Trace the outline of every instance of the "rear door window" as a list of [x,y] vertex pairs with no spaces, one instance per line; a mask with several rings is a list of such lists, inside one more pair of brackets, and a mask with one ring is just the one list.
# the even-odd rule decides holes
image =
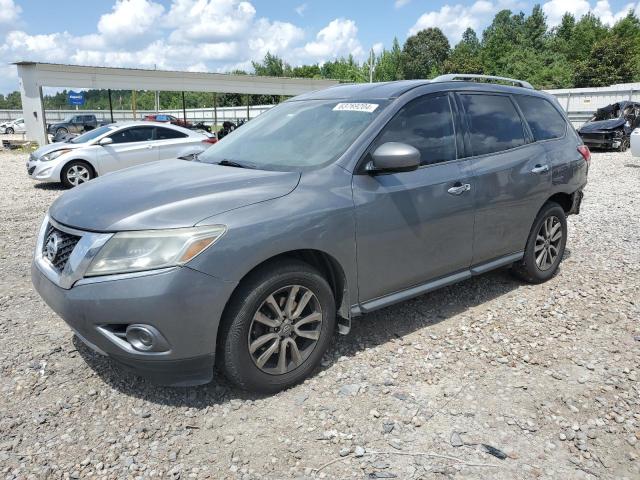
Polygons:
[[567,126],[565,119],[547,100],[539,97],[521,95],[517,95],[515,98],[531,130],[536,141],[553,139],[564,136]]
[[156,130],[156,135],[155,139],[158,140],[175,139],[188,137],[185,133],[175,130],[167,128],[158,127]]
[[385,127],[375,143],[374,148],[388,142],[398,142],[411,145],[420,151],[422,165],[429,165],[456,159],[456,151],[455,134],[449,98],[446,94],[438,96],[427,96],[418,98],[405,105]]
[[465,111],[470,135],[470,141],[473,155],[483,155],[503,151],[526,144],[524,129],[520,116],[511,100],[508,96],[500,95],[476,94],[459,94],[460,98]]

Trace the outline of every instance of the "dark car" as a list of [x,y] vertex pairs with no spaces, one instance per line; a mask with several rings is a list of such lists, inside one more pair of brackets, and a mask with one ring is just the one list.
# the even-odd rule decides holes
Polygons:
[[[512,80],[519,87],[462,81],[470,75],[449,75],[435,79],[337,86],[292,98],[265,112],[189,162],[171,160],[119,170],[59,196],[47,213],[38,237],[31,277],[38,292],[89,347],[160,383],[183,386],[210,382],[215,361],[234,383],[246,389],[273,393],[303,380],[319,364],[335,333],[348,334],[353,318],[501,267],[511,267],[518,278],[536,284],[552,279],[561,264],[568,235],[566,216],[578,213],[589,167],[589,153],[553,96],[533,89],[527,82]],[[565,277],[546,288],[551,292],[574,280]]]
[[98,121],[95,115],[91,114],[74,114],[66,117],[63,121],[47,125],[47,132],[57,137],[62,137],[70,133],[73,134],[80,134],[107,124],[110,122],[102,121]]
[[640,103],[628,101],[623,101],[606,106],[597,110],[593,117],[581,127],[579,128],[578,132],[586,145],[590,148],[613,149],[620,151],[625,151],[629,148],[630,142],[630,135],[633,130],[640,126]]
[[193,124],[187,121],[178,118],[172,115],[164,114],[151,114],[153,115],[148,115],[143,118],[144,121],[151,121],[165,123],[169,123],[186,128],[193,128]]

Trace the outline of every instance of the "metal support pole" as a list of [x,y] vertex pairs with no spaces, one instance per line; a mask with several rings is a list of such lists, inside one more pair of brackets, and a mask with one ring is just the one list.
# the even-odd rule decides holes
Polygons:
[[114,123],[113,109],[112,102],[112,93],[111,89],[108,89],[108,94],[109,106],[111,123]]
[[247,98],[247,111],[246,109],[247,115],[246,120],[249,121],[250,109],[250,96],[248,93]]
[[213,95],[214,115],[214,129],[217,129],[218,116],[217,115],[217,93],[214,92]]
[[182,93],[182,103],[183,115],[183,119],[186,125],[187,120],[186,115],[186,111],[185,94],[183,90]]

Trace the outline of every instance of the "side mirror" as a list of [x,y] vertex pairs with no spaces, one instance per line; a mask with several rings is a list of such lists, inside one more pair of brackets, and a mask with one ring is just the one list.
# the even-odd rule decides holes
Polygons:
[[395,142],[388,142],[379,146],[371,155],[373,160],[367,164],[366,170],[371,173],[384,172],[401,172],[415,170],[420,166],[420,161],[421,153],[414,147],[407,144]]
[[105,146],[109,145],[113,143],[113,139],[110,137],[104,137],[97,143],[101,146]]

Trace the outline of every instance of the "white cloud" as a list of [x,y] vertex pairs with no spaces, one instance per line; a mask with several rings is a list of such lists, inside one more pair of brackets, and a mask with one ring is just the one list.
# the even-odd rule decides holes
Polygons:
[[302,3],[304,4],[299,5],[294,9],[297,14],[301,17],[305,16],[304,15],[304,14],[308,8],[308,4],[306,3]]
[[15,4],[14,0],[0,0],[0,25],[11,25],[19,19],[22,9],[20,6]]
[[372,47],[372,49],[375,55],[381,54],[384,48],[384,44],[381,42],[376,42]]
[[446,4],[436,11],[429,11],[421,15],[409,31],[409,35],[412,35],[423,29],[434,27],[440,28],[452,44],[457,43],[466,29],[470,27],[479,32],[483,28],[490,23],[496,13],[502,9],[512,7],[516,4],[513,2],[493,2],[485,0],[478,0],[469,6],[461,4],[450,5]]
[[247,1],[229,0],[174,0],[172,5],[164,21],[166,26],[175,29],[171,34],[170,40],[187,42],[196,41],[218,42],[236,39],[244,35],[249,35],[256,11],[253,5]]
[[401,8],[409,3],[410,3],[411,0],[395,0],[394,4],[395,8]]
[[332,21],[317,34],[315,41],[309,42],[297,52],[301,58],[307,61],[324,62],[342,56],[352,55],[359,58],[365,53],[357,37],[358,30],[356,24],[353,20],[339,18]]
[[164,12],[164,7],[160,4],[147,0],[117,0],[111,12],[101,16],[97,26],[98,31],[103,37],[105,41],[111,44],[119,44],[124,43],[133,38],[143,36],[153,27]]
[[593,7],[587,0],[551,0],[543,4],[542,8],[547,17],[547,23],[551,28],[560,24],[563,16],[567,12],[572,14],[578,19],[582,16],[590,12],[599,17],[604,24],[611,25],[625,17],[629,10],[635,10],[636,14],[640,14],[640,2],[635,3],[628,3],[616,12],[612,11],[611,6],[608,0],[598,0]]
[[547,17],[547,24],[551,27],[559,25],[563,16],[567,12],[572,13],[577,19],[590,11],[590,6],[588,1],[584,0],[551,0],[543,4],[543,11]]

